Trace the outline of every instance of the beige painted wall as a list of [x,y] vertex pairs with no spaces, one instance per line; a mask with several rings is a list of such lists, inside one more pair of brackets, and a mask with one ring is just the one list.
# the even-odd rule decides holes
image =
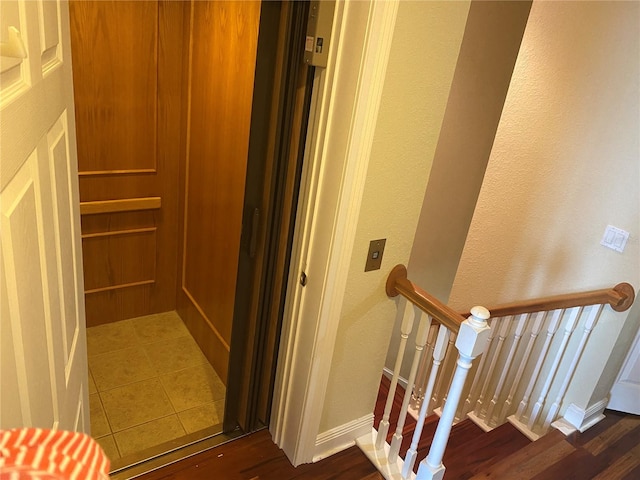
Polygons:
[[[463,33],[469,2],[404,2],[400,3],[393,41],[367,177],[348,280],[320,429],[324,432],[372,412],[396,310],[395,302],[389,301],[383,291],[387,274],[394,265],[408,261],[416,226]],[[386,237],[387,241],[381,270],[364,273],[364,268],[369,241]]]
[[[425,193],[408,264],[408,275],[411,280],[435,297],[446,303],[452,287],[483,180],[526,25],[531,2],[476,1],[471,3],[454,75]],[[402,318],[397,318],[385,364],[389,370],[394,370],[400,342],[399,332]],[[407,354],[399,371],[402,377],[408,379],[414,354]],[[407,350],[413,350],[418,327],[414,327],[407,341]]]
[[[640,4],[636,2],[534,2],[478,202],[450,298],[450,305],[463,310],[475,304],[492,304],[553,294],[608,287],[625,280],[640,288],[639,214],[640,168]],[[592,335],[564,407],[573,402],[582,407],[601,399],[607,394],[617,370],[639,321],[637,307],[631,313],[615,314],[607,307]],[[629,243],[622,255],[598,244],[608,223],[630,231]],[[601,375],[611,352],[615,352],[607,368],[608,375]],[[627,335],[618,338],[623,326]]]

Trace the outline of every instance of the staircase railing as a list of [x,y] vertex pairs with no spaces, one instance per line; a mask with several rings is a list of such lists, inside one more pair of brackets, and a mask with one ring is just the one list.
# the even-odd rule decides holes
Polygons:
[[[358,444],[387,479],[401,479],[416,478],[420,480],[442,479],[445,469],[442,460],[464,387],[465,381],[473,360],[485,349],[490,330],[487,324],[489,313],[484,307],[474,307],[468,320],[408,280],[405,266],[397,265],[387,279],[386,292],[391,297],[401,295],[408,300],[409,314],[404,316],[401,328],[401,339],[382,420],[373,436],[366,435],[358,440]],[[419,413],[409,448],[403,461],[399,456],[405,423],[419,365],[432,326],[438,329],[432,351],[432,364],[425,389],[426,398],[430,398],[451,335],[456,334],[455,346],[458,350],[458,357],[448,391],[447,398],[428,454],[420,463],[416,477],[413,471],[417,458],[417,450],[427,414],[426,402]],[[396,427],[389,444],[386,439],[389,432],[391,411],[407,341],[414,324],[418,324],[414,353],[406,390]]]
[[[488,321],[492,328],[486,344],[485,353],[471,374],[472,380],[463,393],[464,399],[455,415],[457,421],[468,417],[484,430],[488,431],[508,421],[533,441],[546,433],[558,416],[590,336],[606,306],[618,312],[626,311],[633,303],[635,295],[633,287],[627,283],[620,283],[612,288],[529,300],[490,307],[492,317]],[[430,360],[423,358],[419,366],[409,411],[414,417],[425,402],[427,412],[440,413],[450,375],[446,374],[453,362],[445,358],[441,370],[446,373],[438,377],[438,385],[442,385],[425,398],[425,369],[429,368]],[[427,349],[432,349],[433,341],[427,344]]]
[[[636,293],[631,285],[623,282],[610,289],[550,297],[496,306],[491,308],[475,307],[468,313],[459,314],[408,280],[405,266],[397,265],[387,278],[386,291],[391,298],[400,295],[408,300],[400,328],[400,342],[384,412],[377,431],[358,439],[358,444],[387,479],[442,479],[445,469],[442,460],[452,425],[467,416],[486,432],[508,421],[533,441],[544,435],[558,416],[589,338],[603,311],[608,305],[616,312],[626,311],[633,303]],[[413,472],[417,458],[417,448],[427,416],[434,412],[441,416],[428,454],[420,463],[416,477]],[[389,437],[393,400],[399,380],[407,385],[394,433]],[[408,339],[417,324],[410,371],[406,379],[400,377]],[[416,418],[416,426],[404,459],[400,458],[407,414]],[[479,361],[472,365],[472,361],[479,356]]]
[[460,418],[467,416],[486,431],[490,430],[508,421],[529,438],[535,440],[546,433],[557,418],[590,336],[606,306],[618,312],[626,311],[633,303],[635,295],[633,287],[627,283],[621,283],[612,288],[581,293],[549,297],[493,307],[491,323],[498,336],[488,342],[483,362],[474,373],[474,379],[466,398],[456,416]]

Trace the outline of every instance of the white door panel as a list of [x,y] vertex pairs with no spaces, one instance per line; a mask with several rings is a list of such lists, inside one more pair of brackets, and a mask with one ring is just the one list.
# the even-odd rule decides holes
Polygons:
[[1,353],[0,428],[32,426],[88,431],[87,369],[82,267],[81,261],[75,130],[69,35],[68,4],[57,1],[2,1],[1,33],[3,43],[10,25],[20,29],[28,54],[26,59],[2,58],[0,86],[0,162],[1,277],[2,285]]
[[[44,283],[46,279],[45,260],[41,254],[44,244],[38,224],[40,201],[36,182],[37,168],[37,155],[35,151],[0,195],[0,203],[2,207],[2,245],[8,294],[10,325],[13,338],[18,381],[18,394],[22,407],[22,417],[26,424],[51,427],[58,425],[54,414],[55,379],[53,367],[50,363],[51,354],[47,337],[48,311]],[[3,390],[3,397],[11,393]]]
[[17,373],[17,368],[13,337],[9,314],[7,284],[4,268],[2,249],[0,249],[0,367],[0,418],[2,422],[2,428],[13,428],[18,427],[24,424],[19,396],[15,393],[19,391]]

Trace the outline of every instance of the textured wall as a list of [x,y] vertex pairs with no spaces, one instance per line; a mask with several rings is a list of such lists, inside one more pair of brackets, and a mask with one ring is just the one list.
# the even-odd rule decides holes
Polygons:
[[[492,304],[553,294],[608,287],[625,280],[640,288],[639,216],[640,138],[640,5],[636,2],[534,2],[478,202],[450,298],[451,305],[462,310],[476,304]],[[568,398],[584,407],[591,396],[596,401],[606,396],[615,372],[633,335],[618,336],[624,325],[626,332],[637,331],[638,308],[634,312],[614,315],[608,308],[593,333]],[[607,223],[631,232],[625,252],[621,254],[599,245]],[[608,366],[609,376],[601,375],[611,351],[616,351]]]
[[[395,315],[395,303],[388,300],[384,292],[384,283],[389,270],[397,263],[407,263],[435,149],[465,24],[469,2],[414,2],[402,1],[399,9],[358,225],[348,281],[334,353],[320,431],[323,432],[361,417],[372,411]],[[369,240],[388,238],[381,270],[365,273],[364,268]]]

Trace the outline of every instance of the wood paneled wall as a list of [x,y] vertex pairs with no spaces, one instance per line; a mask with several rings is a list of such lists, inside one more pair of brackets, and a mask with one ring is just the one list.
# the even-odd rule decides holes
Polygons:
[[242,221],[246,172],[260,10],[260,1],[192,2],[191,9],[189,103],[184,196],[184,218],[178,306],[180,314],[221,378],[226,382],[231,334]]
[[72,35],[78,140],[87,322],[91,326],[176,308],[221,378],[226,381],[230,347],[243,210],[258,35],[261,5],[259,1],[192,2],[156,1],[71,1]]
[[182,90],[184,3],[168,1],[72,1],[70,5],[74,82],[77,128],[87,319],[88,326],[175,309],[175,301],[179,219],[178,202]]

